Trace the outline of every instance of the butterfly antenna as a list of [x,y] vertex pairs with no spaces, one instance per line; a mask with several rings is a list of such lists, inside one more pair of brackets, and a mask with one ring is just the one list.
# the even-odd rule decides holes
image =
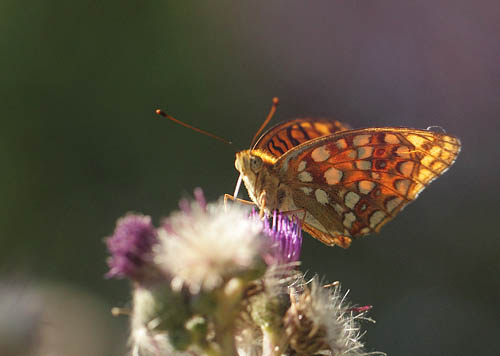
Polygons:
[[276,96],[272,100],[272,106],[265,120],[259,129],[254,136],[251,142],[250,147],[253,147],[257,139],[263,130],[265,128],[272,118],[276,111],[279,100]]
[[158,115],[168,119],[176,123],[193,130],[207,136],[211,137],[224,143],[230,145],[232,144],[232,141],[227,140],[223,138],[211,133],[188,124],[181,121],[169,115],[163,111],[159,109],[155,111],[157,115]]

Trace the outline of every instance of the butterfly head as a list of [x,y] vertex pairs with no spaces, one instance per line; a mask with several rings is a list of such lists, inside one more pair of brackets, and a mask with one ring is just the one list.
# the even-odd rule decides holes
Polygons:
[[276,160],[277,159],[264,152],[257,150],[247,150],[236,153],[235,167],[239,171],[251,198],[255,201],[254,197],[257,195],[255,191],[256,183],[260,174],[268,168],[266,166],[273,165]]
[[257,175],[262,171],[264,164],[263,159],[258,155],[253,154],[249,149],[245,151],[241,151],[236,154],[235,167],[242,175],[245,181],[255,182]]

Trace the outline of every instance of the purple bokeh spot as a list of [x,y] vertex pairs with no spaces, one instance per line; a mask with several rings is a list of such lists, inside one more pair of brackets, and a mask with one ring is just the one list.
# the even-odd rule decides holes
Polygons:
[[105,276],[109,278],[114,277],[119,278],[128,277],[132,279],[136,278],[139,274],[140,269],[147,263],[150,258],[153,245],[157,242],[156,232],[149,216],[130,214],[118,220],[113,236],[106,239],[106,245],[111,255],[107,262],[111,270]]

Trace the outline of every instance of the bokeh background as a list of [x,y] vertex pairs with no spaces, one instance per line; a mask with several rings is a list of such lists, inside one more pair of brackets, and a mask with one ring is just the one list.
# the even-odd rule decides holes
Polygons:
[[[83,345],[101,345],[86,355],[123,355],[125,348],[127,318],[112,318],[108,308],[127,304],[129,297],[127,282],[104,280],[106,251],[102,238],[112,233],[116,218],[131,210],[152,215],[157,221],[177,207],[178,198],[190,195],[194,187],[202,186],[211,201],[233,190],[237,175],[234,166],[234,149],[245,149],[266,115],[273,95],[282,99],[274,122],[301,116],[325,116],[348,122],[354,127],[401,126],[424,128],[436,124],[461,138],[464,148],[455,165],[378,234],[355,242],[348,251],[326,247],[308,237],[303,246],[303,269],[343,283],[354,303],[375,305],[371,315],[378,323],[366,325],[368,350],[386,351],[389,355],[476,355],[497,353],[500,330],[500,241],[499,237],[500,181],[500,1],[445,0],[409,1],[388,0],[305,1],[285,0],[263,1],[27,1],[1,0],[0,5],[0,118],[1,195],[0,234],[0,304],[13,315],[2,320],[4,333],[35,300],[56,320],[50,346],[60,347],[63,339],[68,346],[65,356],[88,350]],[[155,108],[161,108],[180,119],[232,140],[237,148],[233,148],[154,116]],[[57,337],[60,328],[71,336]]]

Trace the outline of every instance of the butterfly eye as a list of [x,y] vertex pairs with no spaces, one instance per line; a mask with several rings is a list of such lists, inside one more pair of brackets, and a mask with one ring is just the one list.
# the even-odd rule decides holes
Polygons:
[[257,173],[262,169],[263,163],[262,159],[259,157],[255,156],[251,156],[250,159],[250,166],[251,170],[255,173]]

